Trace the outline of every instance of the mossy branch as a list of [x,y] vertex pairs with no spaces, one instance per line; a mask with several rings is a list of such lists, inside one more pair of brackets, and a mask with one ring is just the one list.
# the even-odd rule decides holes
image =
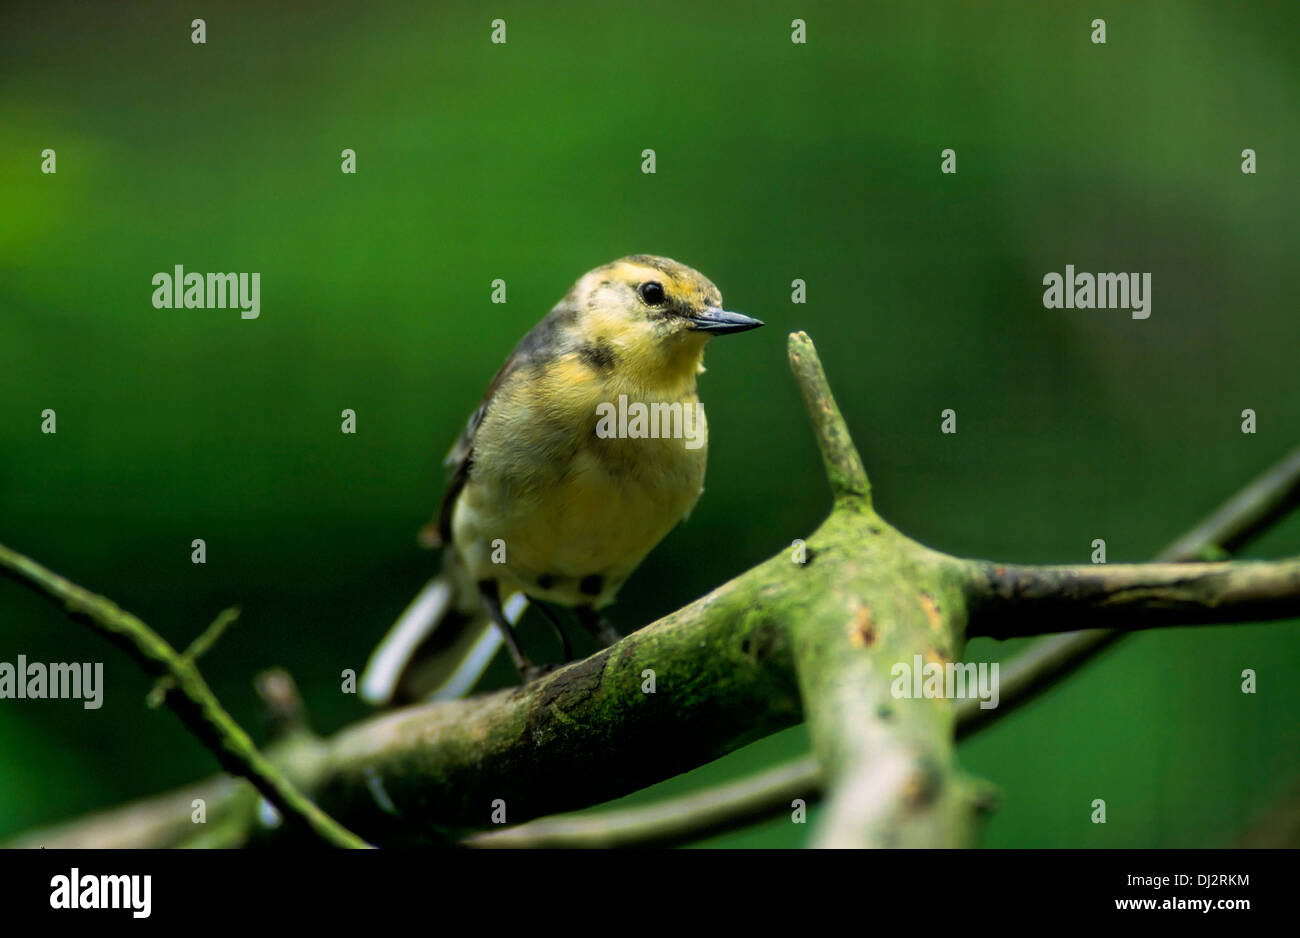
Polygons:
[[159,679],[158,691],[186,726],[216,757],[225,770],[247,779],[292,824],[302,824],[326,842],[338,847],[366,847],[365,842],[330,818],[297,789],[287,777],[255,747],[251,739],[219,703],[198,670],[194,660],[234,617],[228,610],[184,656],[138,618],[108,600],[73,583],[4,545],[0,545],[0,571],[49,599],[57,601],[71,617],[85,621],[134,658],[147,673]]
[[[954,846],[974,843],[981,819],[996,801],[989,784],[963,775],[953,755],[961,710],[951,699],[896,699],[891,692],[892,668],[899,663],[956,661],[964,650],[968,620],[993,635],[993,609],[1012,622],[1049,613],[1068,628],[1103,609],[1116,620],[1174,624],[1185,613],[1200,621],[1237,621],[1248,607],[1250,617],[1294,615],[1300,588],[1291,563],[1219,564],[1192,571],[1159,567],[1063,568],[1008,567],[960,559],[928,549],[889,526],[871,509],[868,479],[807,335],[790,336],[791,365],[808,409],[835,498],[833,511],[806,541],[806,563],[782,553],[584,661],[573,663],[527,685],[464,700],[410,707],[354,725],[328,740],[315,740],[295,776],[331,815],[379,843],[444,842],[490,826],[502,816],[511,823],[590,806],[685,771],[805,718],[830,799],[814,841],[825,846]],[[196,669],[168,647],[144,657],[154,668],[198,679]]]
[[[733,830],[759,820],[790,812],[796,798],[810,804],[820,800],[824,790],[821,766],[812,756],[801,756],[736,781],[643,806],[572,817],[558,816],[470,836],[465,843],[477,847],[623,847],[636,845],[685,843],[707,836]],[[1156,555],[1155,563],[1191,562],[1204,557],[1238,551],[1289,514],[1300,502],[1300,451],[1298,447]],[[1044,637],[1001,664],[999,707],[983,709],[974,698],[958,702],[956,734],[959,741],[1009,716],[1048,688],[1058,685],[1129,633],[1119,631],[1093,629]]]
[[824,370],[811,339],[802,331],[789,336],[788,354],[791,367],[811,421],[834,498],[838,501],[846,499],[859,499],[869,506],[871,498],[870,484],[860,456],[828,384]]

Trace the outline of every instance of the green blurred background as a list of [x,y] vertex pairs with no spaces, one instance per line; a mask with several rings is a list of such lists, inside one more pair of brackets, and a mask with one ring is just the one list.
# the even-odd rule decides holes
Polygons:
[[[1015,561],[1087,562],[1093,538],[1106,538],[1110,562],[1144,560],[1300,440],[1294,281],[1300,32],[1291,0],[1243,5],[1179,2],[839,4],[819,2],[462,4],[371,1],[365,4],[13,4],[0,12],[0,541],[113,598],[183,646],[226,605],[242,604],[244,618],[204,661],[205,674],[233,714],[262,739],[251,675],[279,663],[297,678],[319,731],[360,719],[364,705],[338,691],[341,669],[356,668],[437,562],[413,542],[442,490],[441,457],[510,347],[587,269],[630,252],[660,252],[700,268],[720,286],[729,306],[767,320],[768,329],[713,344],[701,386],[712,428],[708,489],[693,517],[654,552],[609,614],[625,630],[670,611],[813,530],[829,506],[812,439],[785,362],[785,334],[803,328],[813,335],[871,473],[883,515],[941,550]],[[1203,846],[1228,844],[1270,812],[1300,776],[1300,636],[1293,624],[1157,632],[1134,637],[1084,674],[960,748],[965,767],[1002,785],[1006,798],[984,841],[993,846]],[[105,707],[85,712],[76,701],[0,701],[0,837],[189,781],[214,765],[170,714],[144,708],[148,684],[126,657],[15,584],[0,581],[0,660],[105,661]],[[1151,271],[1153,314],[1043,309],[1041,277],[1070,263],[1089,271]],[[260,271],[262,317],[243,322],[235,310],[154,310],[151,277],[180,263],[192,271]],[[728,778],[806,751],[800,727],[626,800],[637,802]],[[799,846],[809,830],[780,818],[708,844]],[[1250,556],[1295,554],[1300,518],[1262,538]],[[1001,659],[1018,646],[978,641],[967,657]],[[939,434],[940,410],[957,409],[958,435]],[[190,44],[191,17],[207,18],[207,45]],[[1242,668],[1259,671],[1259,694],[1240,693]],[[1107,799],[1109,824],[1089,823],[1092,799]],[[939,174],[944,147],[957,150],[958,175]],[[508,21],[507,45],[488,42],[494,17]],[[508,281],[508,304],[489,303],[492,279]],[[1090,43],[1092,18],[1107,19],[1107,45]],[[57,176],[38,172],[44,148],[57,150]],[[357,175],[340,173],[341,149],[357,150]],[[1258,175],[1239,172],[1245,147],[1258,151]],[[191,539],[207,540],[208,563],[190,563]],[[57,410],[58,435],[39,432],[43,409]],[[807,20],[807,45],[789,41],[794,16]],[[339,432],[344,407],[359,415],[355,437]],[[1258,434],[1240,432],[1242,409],[1258,412]],[[807,281],[807,305],[791,304],[792,279]],[[639,171],[645,147],[657,150],[657,175]],[[554,654],[534,624],[533,648]]]

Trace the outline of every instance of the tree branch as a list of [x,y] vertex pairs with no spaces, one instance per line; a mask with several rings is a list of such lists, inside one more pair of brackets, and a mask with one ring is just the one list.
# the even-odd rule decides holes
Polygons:
[[[969,602],[980,617],[995,605],[1069,615],[1073,605],[1060,597],[1064,585],[1085,608],[1147,619],[1169,609],[1232,621],[1248,606],[1252,615],[1289,609],[1300,584],[1271,573],[1236,564],[1191,571],[1154,568],[1014,568],[1016,580],[994,579],[997,567],[933,552],[887,525],[871,508],[867,478],[806,335],[791,336],[790,360],[813,423],[836,499],[831,515],[806,541],[806,563],[781,553],[686,607],[602,651],[529,684],[470,699],[411,707],[357,724],[328,740],[312,740],[293,775],[335,817],[383,843],[446,841],[504,818],[515,822],[589,806],[669,777],[805,718],[831,796],[814,841],[824,845],[961,845],[973,843],[980,819],[992,806],[990,787],[959,772],[953,753],[959,710],[949,699],[894,699],[890,670],[920,654],[926,662],[956,661],[964,647]],[[174,669],[199,682],[195,667],[162,643],[168,654],[144,657],[158,673]]]
[[[473,835],[466,842],[474,846],[544,847],[601,847],[683,843],[731,830],[789,811],[795,797],[813,803],[822,799],[822,769],[812,756],[802,756],[738,781],[633,809],[602,811],[598,816],[544,818],[514,827]],[[1208,516],[1156,555],[1156,562],[1190,562],[1213,554],[1239,551],[1300,505],[1300,451],[1298,447],[1224,502]],[[1015,712],[1050,687],[1059,684],[1127,634],[1121,631],[1093,629],[1047,636],[1001,664],[999,707],[985,709],[974,699],[959,701],[957,708],[957,740],[961,740]]]
[[665,847],[685,843],[769,817],[778,809],[791,810],[793,800],[807,796],[810,778],[820,778],[820,768],[814,758],[807,756],[738,780],[643,807],[613,810],[577,817],[548,817],[504,829],[473,834],[463,841],[466,846],[501,848],[607,848],[633,845]]
[[1068,566],[1014,566],[975,563],[968,586],[974,610],[969,635],[1003,639],[1088,628],[1103,624],[1123,632],[1170,626],[1254,622],[1300,616],[1300,559],[1274,562]]
[[808,335],[798,332],[789,336],[789,360],[815,431],[837,506],[818,533],[838,533],[847,548],[831,579],[823,579],[831,560],[818,556],[819,582],[805,584],[811,601],[806,611],[786,623],[794,642],[797,675],[815,752],[833,797],[813,842],[823,846],[960,846],[973,843],[980,814],[989,802],[987,787],[963,776],[956,768],[953,746],[953,709],[950,701],[934,701],[938,706],[910,706],[893,699],[891,667],[917,653],[949,661],[960,651],[965,620],[964,594],[952,563],[901,535],[875,515],[864,468]]
[[1209,554],[1216,551],[1233,554],[1300,505],[1300,447],[1298,447],[1224,503],[1209,516],[1157,555],[1156,560],[1168,562],[1219,559]]
[[[240,612],[239,607],[231,607],[221,612],[218,616],[186,649],[181,655],[182,660],[195,664],[219,639],[228,627],[238,619]],[[164,674],[156,682],[146,699],[148,706],[155,708],[163,703],[168,695],[176,686],[175,679],[169,674]]]
[[365,847],[366,843],[326,815],[294,786],[290,780],[257,750],[249,737],[217,701],[190,656],[182,656],[148,626],[107,599],[83,589],[4,545],[0,545],[0,571],[45,597],[60,602],[71,617],[86,621],[134,658],[149,675],[174,683],[174,690],[162,689],[168,704],[195,736],[214,753],[221,765],[234,774],[247,778],[290,822],[302,824],[326,842],[339,847]]
[[[1300,505],[1300,447],[1296,448],[1216,508],[1213,512],[1158,553],[1153,560],[1163,563],[1189,562],[1238,552]],[[1078,670],[1129,633],[1116,630],[1090,629],[1071,633],[1055,634],[1041,639],[1002,665],[1000,706],[992,709],[965,707],[959,726],[959,738],[1003,718]]]
[[870,486],[860,455],[851,438],[846,424],[832,395],[822,366],[811,340],[805,332],[796,332],[789,337],[788,350],[790,364],[811,421],[834,499],[858,498],[870,504]]

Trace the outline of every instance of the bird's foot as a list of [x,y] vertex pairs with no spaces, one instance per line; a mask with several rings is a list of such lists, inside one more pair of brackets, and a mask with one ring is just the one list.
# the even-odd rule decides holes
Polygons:
[[581,625],[605,648],[619,641],[623,636],[609,624],[602,615],[590,607],[576,607],[575,612]]

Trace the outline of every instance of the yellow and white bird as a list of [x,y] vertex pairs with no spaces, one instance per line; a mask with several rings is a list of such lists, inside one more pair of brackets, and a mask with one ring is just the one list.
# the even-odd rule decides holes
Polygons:
[[693,508],[703,488],[708,438],[695,382],[710,338],[762,326],[758,319],[723,310],[719,289],[699,272],[667,258],[635,254],[591,271],[522,339],[500,369],[446,460],[452,474],[437,514],[420,534],[426,546],[446,546],[442,570],[404,611],[370,659],[362,679],[362,696],[373,703],[461,696],[473,687],[503,641],[525,681],[538,673],[520,647],[513,627],[531,600],[559,627],[547,602],[573,607],[579,621],[605,645],[619,638],[599,614],[652,548]]

